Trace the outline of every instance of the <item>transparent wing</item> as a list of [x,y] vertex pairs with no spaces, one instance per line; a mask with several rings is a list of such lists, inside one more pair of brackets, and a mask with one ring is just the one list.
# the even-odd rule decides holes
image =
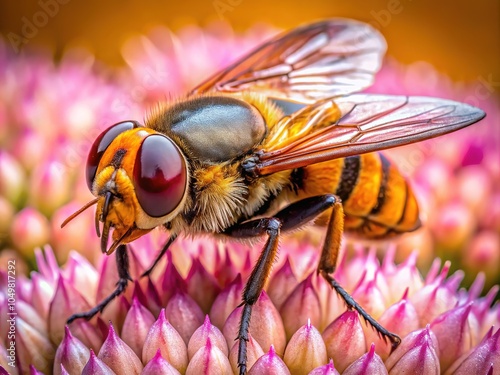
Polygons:
[[259,174],[269,174],[337,158],[381,150],[393,147],[412,143],[439,136],[462,128],[478,121],[486,115],[483,111],[473,106],[449,100],[427,97],[417,97],[365,94],[356,94],[350,96],[325,100],[303,108],[290,116],[285,117],[273,128],[273,132],[259,154],[259,161],[256,167]]
[[311,103],[320,99],[357,92],[367,87],[372,83],[374,74],[379,70],[386,47],[385,40],[379,32],[367,24],[347,19],[332,19],[300,27],[280,35],[265,43],[225,69],[219,72],[192,90],[191,94],[213,91],[226,92],[236,92],[250,89],[273,97],[291,99],[307,103]]

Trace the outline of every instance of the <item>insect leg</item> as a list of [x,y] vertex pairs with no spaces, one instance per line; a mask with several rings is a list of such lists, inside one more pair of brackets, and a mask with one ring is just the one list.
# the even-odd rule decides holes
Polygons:
[[141,274],[141,278],[150,275],[153,270],[156,266],[157,264],[167,251],[171,245],[175,240],[177,237],[177,235],[171,235],[157,256],[152,264],[146,271]]
[[247,351],[248,334],[252,309],[253,304],[256,302],[270,274],[272,265],[277,254],[278,243],[278,239],[280,231],[281,221],[276,218],[266,218],[251,221],[236,225],[226,230],[225,234],[235,237],[241,238],[256,237],[267,233],[268,239],[254,268],[246,284],[243,294],[243,300],[242,304],[243,308],[238,335],[239,342],[238,357],[238,365],[240,375],[246,374]]
[[129,280],[132,281],[132,279],[129,273],[129,260],[126,245],[119,245],[116,251],[116,257],[119,279],[116,285],[116,289],[107,297],[97,305],[93,308],[88,311],[74,314],[67,320],[67,324],[69,324],[75,320],[80,318],[84,318],[87,320],[89,320],[95,315],[99,312],[102,312],[105,307],[115,298],[124,292],[127,286]]
[[333,205],[338,200],[333,196],[316,196],[318,197],[307,198],[286,207],[271,218],[266,218],[253,220],[238,224],[225,230],[224,234],[234,237],[241,238],[249,238],[268,234],[268,239],[256,264],[253,269],[244,289],[242,305],[243,309],[238,336],[239,342],[238,359],[238,363],[240,374],[246,374],[246,353],[250,320],[253,305],[257,300],[271,271],[271,267],[276,257],[277,253],[278,239],[280,230],[292,230],[305,224]]
[[341,235],[343,231],[343,225],[344,217],[343,208],[339,198],[332,195],[328,195],[336,200],[334,204],[330,219],[328,224],[326,238],[323,247],[318,267],[318,271],[333,288],[344,301],[349,309],[354,309],[385,339],[387,338],[390,342],[393,350],[401,343],[401,339],[397,335],[390,332],[381,325],[362,308],[352,297],[332,276],[335,270],[341,241]]

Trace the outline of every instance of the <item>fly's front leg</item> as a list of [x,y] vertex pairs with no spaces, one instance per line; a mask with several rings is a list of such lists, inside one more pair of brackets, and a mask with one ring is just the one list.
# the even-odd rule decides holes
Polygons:
[[318,271],[333,288],[344,301],[349,309],[354,309],[385,339],[387,338],[390,342],[393,350],[401,343],[401,339],[397,335],[390,332],[381,325],[362,308],[352,297],[332,276],[335,270],[341,242],[341,236],[343,231],[344,217],[343,208],[339,198],[335,196],[331,195],[335,200],[332,204],[333,208],[328,225],[326,237],[323,247],[318,267]]
[[168,250],[171,245],[175,240],[177,237],[177,235],[171,235],[155,259],[152,265],[145,271],[141,274],[141,278],[150,275],[151,273],[158,263]]
[[86,312],[79,313],[73,314],[67,321],[67,325],[77,319],[82,318],[89,320],[99,312],[102,312],[107,305],[115,298],[121,294],[125,291],[128,283],[128,281],[133,281],[129,273],[129,260],[126,245],[119,245],[116,251],[116,259],[119,279],[116,285],[116,289],[107,297],[97,305],[93,308]]

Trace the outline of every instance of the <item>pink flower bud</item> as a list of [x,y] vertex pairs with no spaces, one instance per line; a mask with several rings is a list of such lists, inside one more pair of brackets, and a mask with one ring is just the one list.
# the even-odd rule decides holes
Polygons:
[[226,341],[222,333],[218,328],[211,324],[209,317],[207,315],[203,324],[194,332],[189,341],[188,346],[188,355],[191,359],[195,353],[202,347],[206,344],[207,339],[210,339],[212,345],[217,346],[221,351],[224,355],[228,356],[228,349]]
[[289,296],[298,284],[298,281],[292,270],[289,258],[287,257],[285,262],[281,268],[273,275],[268,287],[267,290],[269,296],[276,308],[279,309],[288,296]]
[[373,318],[378,319],[386,309],[387,303],[386,299],[383,292],[379,287],[377,281],[378,278],[384,278],[381,274],[377,272],[374,279],[370,280],[363,280],[358,286],[352,293],[352,296]]
[[438,354],[439,348],[437,340],[434,334],[430,329],[428,324],[426,328],[413,332],[403,338],[402,342],[388,358],[385,363],[389,373],[395,375],[412,373],[440,375],[440,367]]
[[482,231],[472,239],[471,244],[464,249],[465,250],[462,256],[464,268],[464,270],[472,274],[476,273],[480,271],[484,272],[489,280],[494,280],[500,272],[500,238],[499,234],[492,231]]
[[221,329],[223,327],[226,320],[231,313],[241,302],[243,287],[242,279],[240,274],[238,274],[231,284],[230,284],[223,289],[216,298],[211,308],[210,315],[211,322],[216,326]]
[[52,370],[52,362],[55,354],[55,350],[48,338],[32,327],[27,324],[22,318],[15,318],[16,334],[16,351],[17,359],[20,365],[20,372],[27,372],[28,368],[28,364],[31,364],[41,371],[49,374]]
[[104,375],[115,375],[115,372],[103,361],[95,355],[93,350],[91,348],[90,353],[90,357],[87,363],[82,371],[82,375],[97,375],[95,374]]
[[[181,277],[183,282],[182,287],[186,290],[187,286],[183,277],[187,276],[194,259],[199,248],[196,245],[196,239],[191,240],[193,241],[178,240],[174,243],[169,252],[167,252],[167,269],[171,261],[174,267],[179,276]],[[181,251],[177,251],[177,249],[182,249]],[[191,242],[194,241],[195,245]],[[176,276],[175,274],[171,276]],[[179,283],[178,286],[181,286]]]
[[[500,286],[496,285],[497,286],[493,286],[483,298],[477,298],[477,296],[473,296],[471,299],[474,303],[472,307],[472,312],[475,316],[480,325],[480,331],[478,337],[482,337],[486,334],[489,329],[488,327],[500,325],[500,319],[499,308],[497,304],[495,315],[495,308],[491,309],[490,308],[493,304],[500,288]],[[478,274],[478,278],[482,274]]]
[[186,375],[221,375],[230,374],[232,371],[228,358],[219,348],[211,344],[210,338],[208,338],[205,345],[198,350],[193,356],[186,370]]
[[99,358],[116,373],[136,374],[140,374],[143,368],[143,366],[139,358],[134,352],[116,333],[111,322],[109,328],[108,335],[101,348],[98,355]]
[[477,346],[468,353],[457,360],[448,370],[445,374],[448,375],[454,374],[455,375],[488,374],[495,374],[500,367],[500,328],[493,335],[493,328],[492,326],[478,346]]
[[160,348],[158,349],[155,356],[149,361],[142,371],[141,375],[155,375],[159,374],[172,375],[180,375],[180,372],[175,369],[171,364],[162,357]]
[[44,134],[26,129],[18,137],[12,150],[14,155],[26,170],[31,171],[40,161],[45,159],[51,146],[44,137]]
[[74,373],[81,373],[90,357],[89,349],[79,340],[72,335],[68,327],[66,326],[63,340],[59,345],[57,349],[53,368],[54,374],[58,375],[62,373],[61,366],[67,371]]
[[312,325],[317,326],[321,325],[321,308],[319,298],[312,284],[312,272],[306,279],[297,285],[297,286],[283,303],[280,310],[287,338],[290,339],[294,333],[310,319]]
[[18,300],[16,303],[16,310],[18,317],[24,320],[25,322],[45,336],[47,336],[48,332],[47,322],[40,316],[35,308],[30,304],[22,300]]
[[348,366],[366,352],[366,348],[365,337],[361,323],[357,311],[347,310],[328,326],[322,334],[323,339],[326,345],[327,353],[328,357],[333,359],[337,370],[342,373]]
[[423,287],[423,278],[416,265],[417,259],[417,252],[412,252],[405,261],[392,269],[384,262],[383,272],[387,280],[390,291],[390,295],[395,299],[392,303],[396,302],[407,291],[408,296],[412,295]]
[[137,298],[141,304],[149,310],[153,315],[158,316],[162,308],[160,298],[156,289],[153,283],[150,278],[147,278],[147,282],[145,286],[141,286],[137,279],[135,280],[134,285],[133,298]]
[[10,235],[15,246],[26,258],[31,258],[35,247],[40,247],[46,244],[49,240],[50,225],[46,217],[34,209],[29,207],[26,207],[15,215],[11,226]]
[[428,224],[433,228],[433,232],[436,244],[442,251],[452,253],[459,249],[470,240],[477,225],[476,220],[472,213],[463,203],[457,202],[453,202],[445,205],[438,211],[433,219],[433,223]]
[[81,203],[72,202],[55,210],[51,218],[51,243],[61,263],[65,262],[68,256],[69,250],[75,250],[89,259],[95,258],[99,248],[98,238],[95,234],[95,230],[93,225],[94,213],[92,209],[87,210],[83,212],[75,218],[63,228],[60,227],[62,222],[81,207]]
[[[254,305],[252,311],[250,328],[249,332],[262,348],[272,345],[276,348],[277,355],[283,355],[286,344],[286,336],[282,320],[278,312],[264,290]],[[242,307],[237,307],[228,318],[223,328],[222,332],[229,346],[234,342],[238,335]]]
[[0,196],[4,197],[15,206],[19,206],[23,197],[26,184],[26,176],[24,170],[17,160],[8,153],[6,151],[0,150]]
[[165,309],[165,313],[173,327],[174,327],[181,336],[186,344],[189,342],[189,339],[197,328],[204,322],[204,315],[201,309],[189,295],[181,291],[177,291],[170,299]]
[[[129,246],[128,250],[129,252],[129,267],[130,275],[133,280],[140,285],[144,287],[148,284],[148,278],[142,278],[141,276],[145,269],[142,263],[143,257],[140,252],[135,250],[135,247]],[[144,249],[145,253],[147,251],[152,249]],[[136,244],[138,245],[141,243],[139,242]]]
[[100,331],[99,331],[89,322],[83,319],[79,319],[71,323],[71,330],[74,337],[79,339],[86,347],[93,349],[96,351],[102,346],[103,338]]
[[58,161],[51,160],[37,165],[32,172],[29,183],[29,203],[47,216],[51,215],[55,209],[59,207],[68,201],[70,197],[70,183],[71,181],[68,168]]
[[64,336],[65,324],[66,320],[73,314],[78,312],[87,311],[92,307],[79,292],[75,290],[73,286],[60,276],[58,280],[55,293],[50,305],[48,320],[49,333],[50,337],[53,342],[60,342]]
[[447,164],[438,158],[428,158],[418,169],[414,177],[417,184],[432,192],[432,194],[437,200],[437,204],[446,201],[449,197],[449,186],[451,186],[453,180],[452,171]]
[[257,375],[261,374],[272,375],[290,375],[290,372],[281,358],[279,357],[274,349],[273,345],[271,345],[269,351],[258,359],[252,367],[248,373],[248,375]]
[[[116,288],[116,284],[118,280],[118,275],[116,262],[116,258],[113,254],[112,256],[107,256],[103,258],[99,272],[99,280],[97,290],[96,298],[93,304],[95,304],[109,296]],[[124,304],[123,293],[121,296],[112,300],[101,313],[100,316],[103,321],[112,320],[117,327],[121,327],[129,307]],[[127,288],[125,294],[131,294],[133,288]]]
[[164,308],[162,310],[156,322],[151,327],[144,343],[142,354],[142,360],[144,364],[151,361],[156,354],[157,350],[160,349],[162,357],[178,371],[184,373],[188,364],[188,355],[186,345],[181,336],[169,322],[166,317]]
[[351,364],[342,374],[345,375],[362,375],[381,374],[379,375],[388,374],[387,370],[382,360],[375,352],[375,346],[376,345],[372,344],[369,352],[363,355],[358,359]]
[[442,371],[446,371],[453,362],[462,355],[477,344],[478,338],[479,325],[475,317],[471,312],[472,302],[462,306],[458,306],[451,310],[445,312],[433,320],[430,327],[436,336],[439,344],[439,358]]
[[488,171],[490,175],[494,185],[498,186],[498,183],[500,183],[500,166],[497,162],[498,157],[498,153],[493,150],[488,151],[485,156],[484,154],[484,159],[482,164]]
[[87,259],[77,252],[70,252],[68,261],[65,265],[63,273],[67,281],[82,295],[90,297],[96,295],[99,279],[99,275],[94,267]]
[[[247,368],[251,368],[254,364],[260,357],[264,355],[264,352],[261,347],[253,338],[250,333],[248,337],[247,348]],[[239,344],[239,340],[235,340],[229,354],[229,359],[233,372],[234,373],[238,373],[238,358]]]
[[340,375],[338,371],[335,369],[332,358],[329,362],[329,363],[325,365],[318,367],[310,372],[308,375]]
[[[199,259],[195,258],[192,263],[191,268],[186,278],[187,290],[188,294],[192,297],[201,308],[204,313],[208,313],[217,295],[220,291],[217,280],[203,266]],[[203,285],[203,287],[199,286]]]
[[166,306],[173,294],[180,290],[185,291],[187,287],[183,278],[179,273],[172,260],[172,255],[170,251],[167,254],[167,265],[163,273],[163,277],[161,277],[155,285],[159,293],[161,300],[162,305]]
[[322,276],[318,274],[314,274],[313,280],[313,284],[317,293],[320,302],[322,319],[321,323],[318,327],[319,331],[323,331],[325,327],[344,312],[346,307],[345,302],[340,298],[336,292],[332,287]]
[[489,201],[489,205],[486,211],[480,218],[481,222],[481,226],[485,228],[493,231],[500,234],[500,191],[494,193]]
[[238,267],[236,267],[230,256],[230,249],[227,247],[225,247],[224,252],[224,256],[221,255],[220,252],[216,252],[216,258],[214,274],[215,278],[219,281],[219,285],[226,286],[231,282],[239,275],[242,276],[238,271]]
[[359,285],[363,280],[367,281],[375,279],[375,276],[378,272],[380,268],[379,262],[376,256],[376,250],[373,246],[366,255],[365,247],[355,245],[355,256],[350,260],[346,262],[344,273],[347,275],[347,284],[343,284],[343,287],[347,290],[352,290],[359,286]]
[[486,169],[480,165],[471,165],[466,167],[461,168],[458,172],[456,183],[454,186],[454,191],[457,195],[459,200],[467,206],[475,216],[480,216],[485,212],[488,207],[492,190],[492,182]]
[[243,279],[248,280],[248,278],[252,270],[255,263],[255,262],[252,261],[250,257],[250,252],[246,252],[245,259],[243,265],[240,270]]
[[[381,325],[389,331],[398,335],[404,337],[411,332],[419,328],[419,321],[417,313],[414,306],[407,298],[407,291],[400,301],[390,306],[382,315],[378,320]],[[367,346],[374,341],[377,353],[384,361],[389,356],[391,349],[391,344],[379,336],[377,332],[370,327],[370,329],[365,331]]]
[[[418,269],[428,269],[435,257],[435,243],[432,228],[427,225],[428,220],[423,217],[425,221],[424,226],[414,232],[406,233],[402,236],[394,239],[397,245],[397,251],[396,260],[404,262],[412,257],[411,253],[416,253],[415,260],[416,264],[415,268],[418,274]],[[419,284],[415,284],[411,289],[410,295],[419,288]],[[396,286],[394,282],[389,284],[391,288]],[[408,277],[413,277],[412,273],[411,275],[405,275]],[[405,277],[404,273],[399,277]],[[411,286],[409,285],[401,285],[404,286]]]
[[44,375],[44,374],[36,369],[35,366],[31,365],[29,367],[30,371],[29,372],[30,375]]
[[[410,299],[414,306],[419,317],[420,326],[421,325],[429,323],[437,316],[455,306],[457,299],[455,292],[446,286],[443,281],[449,269],[449,262],[443,268],[440,276],[416,292]],[[431,272],[429,270],[428,279]]]
[[325,344],[319,331],[308,321],[308,323],[297,330],[293,335],[289,341],[286,348],[283,360],[293,374],[301,374],[306,375],[315,368],[326,362],[328,358]]
[[40,275],[41,275],[49,281],[54,283],[58,280],[60,273],[60,268],[54,253],[50,246],[44,246],[43,251],[40,249],[35,249],[35,257]]
[[155,321],[153,314],[149,311],[139,302],[137,298],[133,298],[131,307],[128,311],[122,328],[122,339],[136,354],[140,358],[142,357],[142,353],[145,340],[151,327]]

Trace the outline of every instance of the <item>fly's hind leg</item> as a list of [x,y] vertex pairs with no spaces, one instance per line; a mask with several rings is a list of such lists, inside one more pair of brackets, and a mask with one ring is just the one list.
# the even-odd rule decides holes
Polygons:
[[343,231],[344,221],[344,213],[340,198],[333,195],[324,196],[333,198],[332,211],[328,224],[326,236],[321,255],[318,267],[318,271],[344,301],[349,309],[354,309],[385,339],[389,340],[393,350],[401,343],[401,339],[397,335],[390,332],[381,325],[362,308],[352,297],[332,276],[335,270],[341,242],[341,236]]
[[[257,300],[270,274],[272,265],[276,257],[280,231],[288,231],[300,227],[313,219],[339,201],[334,195],[327,195],[303,199],[288,206],[270,218],[256,219],[235,225],[225,230],[223,234],[238,238],[249,238],[268,234],[268,238],[259,258],[246,284],[242,298],[243,309],[238,336],[239,341],[238,358],[239,374],[246,374],[246,352],[252,307]],[[334,261],[331,256],[333,253],[323,255],[328,257],[329,262]],[[342,229],[341,227],[338,233],[338,242],[339,244]]]

